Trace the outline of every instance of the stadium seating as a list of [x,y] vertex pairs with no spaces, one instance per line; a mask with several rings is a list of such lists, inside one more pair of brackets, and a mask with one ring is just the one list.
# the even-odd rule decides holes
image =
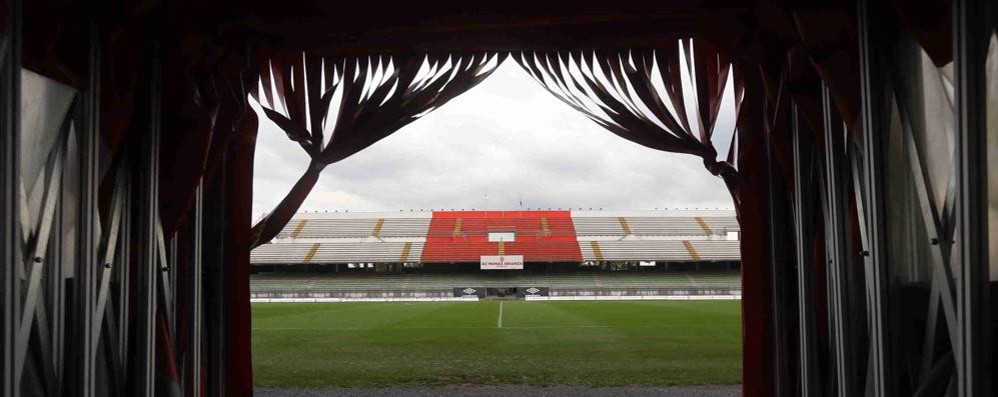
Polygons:
[[631,234],[647,236],[666,235],[703,235],[708,234],[713,230],[702,227],[697,218],[691,217],[630,217],[625,219],[629,226]]
[[470,262],[479,263],[481,255],[523,255],[525,260],[529,262],[577,262],[583,260],[577,241],[522,241],[503,243],[500,251],[500,243],[490,242],[474,242],[450,241],[448,242],[427,242],[422,254],[422,263],[451,263]]
[[722,236],[730,232],[740,231],[737,222],[733,217],[657,216],[625,216],[621,217],[603,216],[573,216],[573,220],[577,234],[581,236],[625,236],[629,235],[642,236],[702,236],[715,235]]
[[618,218],[614,217],[573,217],[573,222],[577,233],[581,236],[622,236],[626,235]]
[[307,256],[311,249],[313,244],[264,244],[251,251],[251,264],[288,264],[303,263],[304,258]]
[[696,240],[692,241],[680,240],[612,240],[608,241],[580,241],[579,245],[584,260],[603,261],[621,261],[634,260],[687,262],[692,261],[737,261],[739,257],[739,242],[730,240]]
[[[478,263],[483,255],[523,255],[525,262],[633,261],[737,261],[739,257],[738,241],[730,238],[729,233],[740,231],[732,211],[706,210],[635,211],[556,211],[460,211],[357,213],[301,213],[296,215],[274,242],[256,248],[251,255],[251,263],[270,265],[316,263],[330,264],[349,263],[396,263],[411,262],[434,263]],[[500,243],[489,241],[489,232],[513,232],[516,240]]]
[[492,231],[506,231],[515,232],[517,239],[562,239],[573,240],[576,235],[570,211],[438,211],[434,213],[427,236],[428,240],[445,239],[459,239],[469,241],[487,240],[488,233]]
[[347,213],[302,213],[297,215],[288,223],[287,227],[278,234],[277,239],[321,239],[382,237],[386,238],[399,237],[419,238],[426,237],[430,222],[430,213],[412,215],[405,213],[401,216],[389,213],[366,215],[362,213],[351,214]]
[[380,230],[379,237],[387,238],[402,237],[425,237],[428,233],[430,222],[430,218],[385,218],[383,225]]
[[722,234],[729,232],[740,232],[740,226],[737,220],[734,216],[713,216],[709,217],[705,216],[700,218],[703,219],[709,228]]
[[299,238],[337,238],[360,237],[370,236],[378,219],[293,219],[288,225],[291,230],[287,228],[278,235],[278,238],[290,237]]
[[740,242],[736,240],[694,240],[688,241],[701,260],[712,261],[736,261],[740,259]]
[[[435,212],[430,225],[422,255],[422,262],[479,262],[482,255],[523,255],[526,262],[576,262],[582,259],[578,246],[575,231],[569,211],[457,211],[455,212]],[[488,241],[488,233],[495,231],[514,232],[517,241],[501,243]]]
[[251,262],[255,264],[314,263],[385,263],[400,263],[418,260],[421,256],[423,244],[410,242],[324,242],[320,243],[280,243],[266,244],[259,247],[251,252]]

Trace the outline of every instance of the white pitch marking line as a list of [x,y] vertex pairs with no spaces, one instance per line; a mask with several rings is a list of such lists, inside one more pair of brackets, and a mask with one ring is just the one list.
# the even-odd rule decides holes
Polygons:
[[503,305],[503,301],[500,301],[500,304],[498,317],[497,324],[497,328],[503,328],[502,325]]
[[[413,327],[395,327],[391,328],[381,327],[261,327],[253,328],[254,331],[304,331],[313,330],[342,331],[401,330],[429,330],[452,329],[493,329],[493,327],[479,326],[455,326],[451,327],[439,326],[429,326],[423,327],[415,326]],[[598,329],[603,328],[609,329],[622,328],[641,328],[664,329],[681,329],[706,328],[702,326],[682,325],[542,325],[538,326],[507,326],[502,329],[522,329],[526,330],[539,329],[575,329],[594,328]]]

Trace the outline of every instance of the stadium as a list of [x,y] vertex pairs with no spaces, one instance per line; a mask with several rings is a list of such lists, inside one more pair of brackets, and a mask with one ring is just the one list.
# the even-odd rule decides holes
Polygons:
[[[990,396],[998,389],[998,33],[998,3],[993,0],[833,0],[802,2],[771,0],[616,1],[563,4],[528,1],[343,2],[312,0],[119,0],[0,0],[0,396],[140,396],[439,395],[589,395],[902,396]],[[672,188],[661,175],[701,175],[720,186],[733,211],[706,209],[631,211],[627,193],[598,186],[561,200],[532,201],[530,207],[582,206],[604,209],[517,209],[510,199],[493,209],[470,200],[423,203],[412,195],[430,187],[456,191],[439,173],[412,171],[419,184],[378,186],[401,200],[365,202],[366,207],[305,204],[336,171],[408,128],[458,105],[503,64],[520,72],[541,95],[517,88],[510,103],[545,97],[605,136],[661,156],[683,157],[695,166],[667,166],[634,185]],[[583,154],[555,165],[576,175],[522,191],[536,194],[633,160],[624,153],[594,146],[617,157],[607,162]],[[255,160],[273,146],[260,131],[273,124],[296,168]],[[552,128],[520,128],[536,147],[564,149],[597,138],[543,142]],[[402,150],[352,179],[367,182],[388,174],[413,152]],[[447,141],[424,134],[417,141],[463,153],[490,145],[450,147]],[[277,191],[263,216],[255,210],[258,188]],[[575,199],[609,191],[618,201],[590,204]],[[275,190],[256,177],[277,172],[285,183]],[[487,104],[462,113],[468,118],[498,109]],[[728,207],[697,200],[688,207]],[[662,199],[649,206],[688,206]],[[448,207],[488,210],[408,210]]]
[[740,288],[738,224],[731,210],[661,210],[626,211],[578,210],[335,212],[298,212],[274,239],[251,252],[250,298],[254,303],[254,380],[263,390],[305,387],[436,387],[454,384],[614,387],[649,387],[673,385],[715,385],[717,393],[737,394],[739,379],[738,329]]
[[732,211],[710,210],[584,211],[578,210],[472,211],[407,211],[376,213],[298,213],[274,240],[252,251],[251,298],[258,302],[286,301],[442,300],[514,297],[529,299],[731,299],[740,296],[738,224]]

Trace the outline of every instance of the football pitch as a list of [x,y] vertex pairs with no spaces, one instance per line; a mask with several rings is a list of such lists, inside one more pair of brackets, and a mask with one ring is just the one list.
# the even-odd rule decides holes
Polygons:
[[647,386],[740,384],[741,362],[740,311],[738,301],[485,301],[477,302],[305,303],[253,303],[253,368],[256,385],[264,387],[363,387],[520,384],[540,386],[563,385],[602,386],[643,385]]

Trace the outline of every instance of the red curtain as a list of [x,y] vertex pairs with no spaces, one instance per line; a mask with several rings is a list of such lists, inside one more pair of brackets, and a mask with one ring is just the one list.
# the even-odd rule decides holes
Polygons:
[[[763,86],[756,83],[748,94],[742,68],[732,66],[726,55],[706,41],[687,39],[673,42],[657,50],[645,50],[578,52],[521,53],[516,59],[524,69],[553,94],[614,134],[647,147],[668,152],[692,154],[701,157],[708,171],[723,178],[732,197],[742,229],[741,249],[742,255],[743,389],[746,396],[770,396],[774,389],[772,299],[770,256],[767,242],[770,234],[768,183],[765,138],[772,124],[771,118],[762,116],[767,110]],[[718,162],[713,137],[725,94],[733,96],[735,127],[726,158]],[[732,83],[731,90],[725,90],[730,75]],[[761,79],[754,74],[750,76],[757,83]]]
[[260,85],[252,94],[260,103],[266,116],[282,129],[290,139],[298,143],[312,159],[309,167],[277,207],[253,227],[251,248],[266,243],[276,236],[290,220],[316,183],[324,167],[344,159],[384,138],[470,89],[486,78],[504,58],[506,54],[490,53],[353,58],[344,59],[319,57],[305,53],[296,52],[272,58],[262,69]]

